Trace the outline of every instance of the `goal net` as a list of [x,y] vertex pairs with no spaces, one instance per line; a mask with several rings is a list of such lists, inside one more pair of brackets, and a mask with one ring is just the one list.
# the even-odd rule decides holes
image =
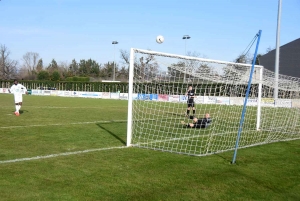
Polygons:
[[[130,60],[130,71],[127,140],[127,146],[133,146],[199,156],[222,152],[234,149],[236,141],[251,68],[252,65],[206,59],[202,58],[170,54],[138,49],[131,49]],[[295,78],[280,76],[278,84],[279,94],[278,99],[273,99],[274,74],[260,66],[255,66],[244,122],[239,144],[239,148],[252,146],[285,140],[300,139],[300,99],[299,95],[300,89],[300,80]],[[200,119],[208,112],[212,121],[210,125],[205,128],[187,128],[180,122],[191,123],[194,116]],[[195,89],[195,115],[192,109],[187,117],[187,100],[186,93],[190,85]]]

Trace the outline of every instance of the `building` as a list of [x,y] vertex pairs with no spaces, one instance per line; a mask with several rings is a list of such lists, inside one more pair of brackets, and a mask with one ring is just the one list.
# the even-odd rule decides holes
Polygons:
[[[291,76],[300,78],[300,38],[297,39],[280,47],[279,62],[279,74]],[[259,59],[259,63],[265,68],[274,72],[275,70],[275,61],[276,49],[275,49],[262,56]]]

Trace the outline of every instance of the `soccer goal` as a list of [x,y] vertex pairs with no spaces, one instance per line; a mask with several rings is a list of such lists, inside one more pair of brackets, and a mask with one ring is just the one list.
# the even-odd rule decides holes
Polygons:
[[[137,49],[131,49],[130,56],[129,91],[127,139],[127,145],[177,153],[201,156],[235,149],[235,145],[248,82],[250,74],[251,65],[187,56]],[[273,97],[274,74],[260,66],[254,66],[251,88],[247,102],[247,108],[238,147],[242,148],[284,140],[300,139],[300,110],[300,100],[299,96],[300,88],[300,83],[299,79],[281,76],[279,84],[280,98],[276,100]],[[206,128],[187,128],[180,122],[193,123],[191,116],[202,118],[207,112],[211,115],[212,123]],[[187,100],[186,93],[189,86],[195,88],[195,114],[191,113],[187,117]]]

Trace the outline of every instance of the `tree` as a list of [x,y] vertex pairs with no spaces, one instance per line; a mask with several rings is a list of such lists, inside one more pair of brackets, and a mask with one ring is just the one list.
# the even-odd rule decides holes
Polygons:
[[86,63],[90,70],[89,75],[90,76],[94,77],[98,77],[100,72],[100,68],[99,64],[94,60],[90,59],[86,62],[88,63]]
[[243,55],[245,54],[242,54],[238,56],[235,60],[236,63],[250,63],[248,62],[252,60],[249,58],[249,54]]
[[78,70],[80,75],[83,76],[91,76],[98,77],[100,72],[100,66],[96,61],[91,59],[87,60],[83,60],[85,59],[81,60],[80,59],[79,66],[79,70]]
[[[152,55],[148,54],[139,58],[136,58],[134,62],[134,68],[135,68],[138,75],[140,75],[140,79],[143,81],[150,81],[155,78],[158,73],[159,69],[159,67],[154,55]],[[130,61],[129,57],[129,53],[125,50],[120,50],[120,56],[124,64],[127,64],[129,68]]]
[[[196,73],[200,73],[202,77],[203,76],[212,73],[212,69],[207,63],[199,61],[200,60],[184,60],[185,65],[187,68],[187,72],[186,79],[189,80],[194,78],[195,77],[194,74]],[[196,52],[189,52],[188,51],[187,56],[196,57],[200,57],[201,55],[200,53]],[[204,58],[204,56],[201,57]],[[198,77],[199,79],[199,74]]]
[[180,60],[180,61],[174,64],[170,64],[172,65],[168,67],[168,71],[167,72],[171,80],[178,81],[183,81],[184,75],[184,73],[177,69],[183,69],[185,66],[185,62],[182,60]]
[[130,61],[129,58],[130,56],[128,51],[124,50],[121,49],[120,51],[120,55],[121,59],[123,62],[123,63],[128,65],[129,68]]
[[[179,81],[184,81],[184,75],[186,79],[189,80],[195,77],[194,74],[197,73],[210,73],[211,71],[211,67],[210,67],[205,63],[202,62],[198,60],[189,60],[181,59],[176,63],[170,64],[172,65],[168,67],[168,76],[172,79],[170,80]],[[200,53],[194,52],[193,53],[189,52],[188,51],[187,56],[194,57],[199,57],[200,55]]]
[[55,59],[52,59],[52,60],[48,67],[47,68],[50,73],[55,72],[53,71],[58,71],[58,65]]
[[34,74],[36,73],[36,69],[38,62],[39,54],[34,52],[28,52],[24,55],[23,56],[23,65],[24,69],[26,69],[28,73],[28,74],[30,77]]
[[256,58],[255,65],[260,65],[260,59],[262,56],[262,54],[257,54]]
[[119,78],[124,80],[128,81],[129,75],[129,69],[124,66],[122,66],[120,70],[118,72]]
[[52,72],[51,76],[51,80],[54,81],[59,81],[60,79],[60,75],[58,71],[53,71],[55,72]]
[[6,46],[5,45],[1,45],[0,48],[0,79],[13,79],[16,75],[17,70],[17,66],[18,62],[9,58],[10,52]]
[[47,71],[43,70],[39,72],[37,76],[38,80],[49,80],[49,73]]
[[[250,70],[250,68],[245,68],[247,67],[236,64],[228,64],[224,67],[223,68],[223,76],[224,80],[232,82],[229,84],[235,85],[236,82],[243,82],[248,81],[248,79],[247,75],[249,74]],[[235,63],[252,64],[253,59],[251,58],[250,58],[249,54],[243,55],[245,54],[241,54],[235,59]],[[230,93],[234,95],[236,93],[235,89],[231,92]],[[257,57],[256,62],[258,62],[258,58]]]
[[74,58],[69,66],[69,74],[68,72],[69,76],[76,76],[79,70],[79,66],[75,59]]
[[107,62],[109,63],[104,64],[103,68],[101,68],[100,73],[100,77],[108,79],[108,78],[112,79],[113,75],[114,65],[114,63]]
[[201,63],[199,67],[196,71],[197,72],[204,74],[208,74],[212,73],[212,68],[206,63]]
[[58,67],[58,71],[60,75],[60,78],[63,78],[70,77],[70,73],[69,68],[70,64],[66,61],[60,61]]
[[43,70],[43,60],[41,59],[39,59],[36,67],[36,70],[38,73]]
[[86,62],[83,58],[81,61],[80,59],[79,66],[79,74],[82,76],[86,76],[88,74],[89,70],[87,66],[86,67]]

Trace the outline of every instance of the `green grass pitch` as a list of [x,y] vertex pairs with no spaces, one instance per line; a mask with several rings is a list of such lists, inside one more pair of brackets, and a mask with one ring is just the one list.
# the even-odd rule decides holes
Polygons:
[[24,104],[19,117],[13,115],[14,110],[13,95],[0,93],[0,200],[130,200],[300,200],[300,140],[276,143],[239,150],[236,164],[231,165],[233,151],[202,157],[196,157],[137,148],[125,148],[126,140],[127,116],[127,101],[119,100],[114,100],[36,96],[24,96]]

